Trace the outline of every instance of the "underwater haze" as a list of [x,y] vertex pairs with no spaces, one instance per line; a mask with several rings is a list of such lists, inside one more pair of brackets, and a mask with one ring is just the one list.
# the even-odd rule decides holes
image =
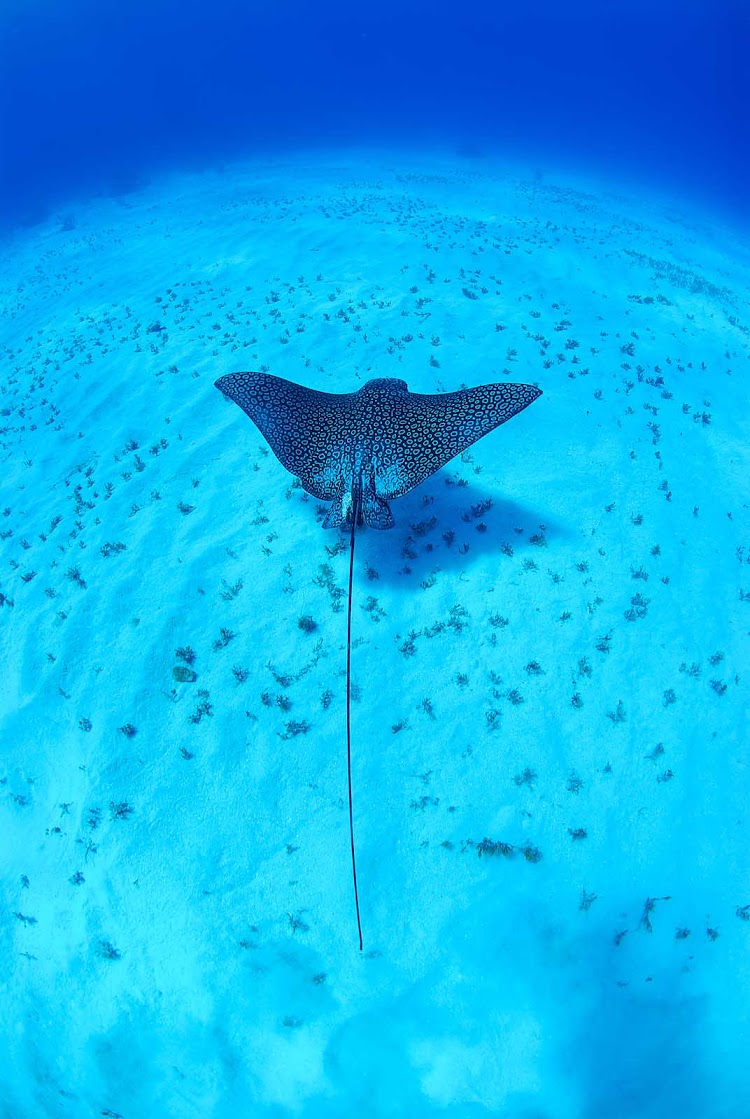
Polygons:
[[61,5],[43,0],[5,0],[0,17],[0,185],[3,219],[34,220],[65,199],[98,191],[119,193],[140,184],[153,173],[303,147],[310,152],[335,146],[435,147],[461,154],[503,156],[615,176],[634,184],[653,184],[747,214],[750,131],[748,126],[750,15],[742,0],[674,0],[559,3],[435,3],[391,0],[373,5],[187,0],[103,4],[92,1]]
[[4,0],[0,19],[0,1119],[747,1119],[750,1114],[750,284],[747,4],[709,3],[314,5],[310,3],[68,3]]

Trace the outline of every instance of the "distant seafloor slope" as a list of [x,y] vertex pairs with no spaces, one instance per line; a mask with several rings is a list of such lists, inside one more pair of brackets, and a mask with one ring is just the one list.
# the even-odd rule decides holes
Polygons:
[[[51,1116],[466,1116],[740,1119],[750,1113],[745,1059],[750,1041],[747,677],[750,588],[748,379],[750,264],[745,234],[663,201],[528,168],[364,152],[245,165],[156,183],[141,193],[68,207],[38,227],[7,240],[0,262],[0,470],[0,738],[0,999],[0,1114],[22,1119]],[[394,505],[395,529],[358,537],[354,584],[354,791],[365,953],[357,952],[349,861],[344,724],[346,537],[321,528],[322,511],[281,468],[252,424],[212,388],[221,373],[259,368],[328,391],[351,391],[371,377],[399,377],[426,393],[497,380],[536,382],[545,393],[535,405]]]
[[456,155],[484,152],[490,158],[519,159],[667,191],[749,221],[750,135],[748,130],[750,10],[744,0],[577,0],[565,4],[542,0],[527,5],[478,0],[463,5],[421,0],[378,0],[377,5],[263,0],[131,0],[126,4],[82,0],[60,6],[39,0],[5,0],[0,11],[0,233],[14,223],[41,221],[67,202],[101,192],[117,196],[171,170],[199,169],[302,148],[323,159],[328,147],[401,147],[408,152],[441,144]]

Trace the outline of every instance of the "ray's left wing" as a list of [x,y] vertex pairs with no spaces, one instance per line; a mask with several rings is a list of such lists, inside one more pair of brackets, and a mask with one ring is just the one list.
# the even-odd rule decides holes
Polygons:
[[238,404],[257,426],[284,467],[299,478],[307,491],[319,499],[331,500],[340,495],[341,483],[340,459],[342,443],[346,436],[347,416],[353,394],[333,394],[311,389],[279,377],[259,372],[240,372],[221,376],[214,385],[226,396]]

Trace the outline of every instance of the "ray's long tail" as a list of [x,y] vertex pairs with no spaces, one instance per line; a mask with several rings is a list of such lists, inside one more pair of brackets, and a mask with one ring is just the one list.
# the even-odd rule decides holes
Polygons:
[[359,949],[363,951],[363,943],[360,914],[357,877],[353,817],[351,750],[351,634],[353,573],[355,532],[360,509],[361,496],[357,493],[354,498],[352,513],[348,594],[346,687],[346,722],[349,823],[352,869]]

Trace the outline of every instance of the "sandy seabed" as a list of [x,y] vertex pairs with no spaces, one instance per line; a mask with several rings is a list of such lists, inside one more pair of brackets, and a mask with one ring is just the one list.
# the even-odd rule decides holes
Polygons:
[[[433,1116],[455,1119],[745,1118],[750,1113],[748,759],[750,253],[746,235],[665,201],[520,167],[365,152],[239,166],[155,183],[140,194],[77,205],[6,242],[0,265],[0,470],[0,658],[1,977],[0,1114],[14,1119]],[[219,375],[261,369],[328,392],[353,391],[372,377],[398,377],[422,393],[505,380],[539,384],[543,398],[393,505],[395,529],[360,534],[355,562],[353,657],[354,797],[365,952],[358,953],[349,862],[344,712],[347,536],[320,527],[324,511],[279,465],[250,421],[212,387]]]

